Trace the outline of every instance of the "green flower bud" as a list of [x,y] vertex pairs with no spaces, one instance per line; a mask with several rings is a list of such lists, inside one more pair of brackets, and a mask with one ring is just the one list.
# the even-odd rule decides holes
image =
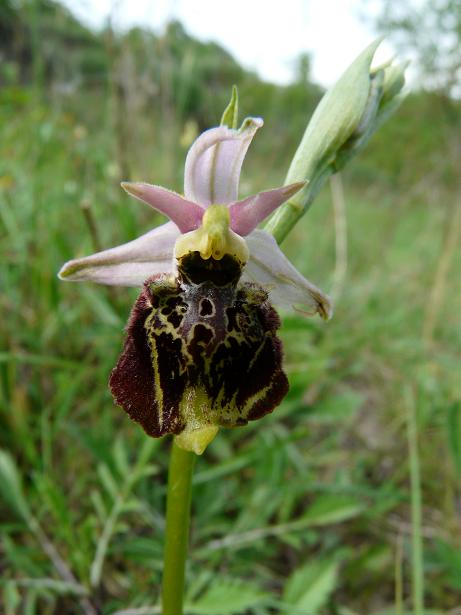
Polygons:
[[408,62],[393,66],[391,61],[374,70],[370,74],[370,90],[368,100],[359,125],[350,138],[337,153],[332,168],[334,172],[340,170],[349,160],[363,149],[373,134],[397,108],[403,100],[403,96],[400,94],[405,82],[404,72],[408,65]]
[[[349,138],[359,125],[366,107],[370,91],[370,66],[375,52],[382,39],[379,39],[366,48],[350,66],[332,88],[327,91],[315,111],[307,127],[302,140],[294,157],[286,178],[286,183],[303,180],[312,180],[315,174],[332,160],[338,150]],[[295,201],[302,200],[302,192]]]
[[327,178],[345,165],[368,141],[370,137],[389,115],[395,110],[402,99],[400,92],[404,84],[404,74],[407,64],[394,65],[390,62],[374,71],[370,69],[374,54],[382,39],[380,38],[367,47],[348,68],[333,87],[327,91],[315,111],[308,125],[288,171],[285,182],[287,184],[299,181],[307,181],[306,186],[277,211],[266,226],[266,230],[273,233],[279,243],[309,207]]
[[410,63],[408,61],[394,65],[390,62],[383,66],[384,74],[383,93],[380,106],[384,106],[390,101],[399,95],[405,84],[405,71]]

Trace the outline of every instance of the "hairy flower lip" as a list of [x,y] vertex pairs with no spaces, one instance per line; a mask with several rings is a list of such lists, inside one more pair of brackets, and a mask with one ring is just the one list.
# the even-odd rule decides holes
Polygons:
[[123,351],[110,377],[109,384],[115,402],[153,438],[170,434],[176,436],[176,445],[200,455],[221,427],[238,427],[261,418],[275,409],[287,393],[289,385],[283,369],[283,348],[277,332],[282,322],[268,299],[268,293],[257,284],[243,283],[237,274],[217,285],[207,277],[200,283],[189,283],[188,267],[178,276],[155,276],[146,280],[130,314]]
[[225,205],[229,208],[230,230],[245,240],[249,250],[249,257],[241,279],[262,284],[268,291],[274,304],[295,309],[300,305],[305,306],[308,314],[318,313],[323,318],[329,318],[333,312],[329,298],[310,282],[291,264],[270,234],[255,227],[280,205],[307,185],[304,181],[261,192],[240,201],[236,200],[241,166],[253,136],[263,123],[260,118],[247,118],[238,131],[224,126],[209,129],[199,136],[188,152],[185,168],[185,196],[162,187],[142,182],[123,182],[122,187],[130,195],[169,217],[171,221],[158,227],[131,241],[86,257],[72,260],[64,264],[58,275],[60,279],[70,281],[91,281],[102,284],[140,287],[147,278],[159,274],[176,274],[174,251],[178,238],[201,227],[204,213],[211,204]]

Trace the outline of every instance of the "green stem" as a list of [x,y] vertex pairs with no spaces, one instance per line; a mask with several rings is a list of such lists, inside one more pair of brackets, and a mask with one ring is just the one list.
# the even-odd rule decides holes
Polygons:
[[[185,574],[185,567],[188,543],[191,501],[191,487],[195,453],[179,448],[173,440],[170,460],[167,497],[166,528],[164,562],[162,585],[162,615],[183,615],[183,601]],[[320,181],[316,190],[311,189],[309,198],[304,210],[289,203],[285,206],[288,210],[288,216],[284,215],[281,219],[276,219],[269,223],[270,229],[278,242],[283,239],[308,206],[321,186]]]
[[412,547],[412,581],[413,607],[415,615],[423,615],[424,611],[424,583],[423,560],[422,527],[422,504],[421,487],[420,468],[418,448],[418,429],[415,397],[412,388],[408,387],[405,392],[406,394],[407,416],[407,434],[409,450],[409,461],[411,492]]
[[[279,207],[264,226],[264,230],[273,235],[279,245],[282,242],[300,219],[307,211],[327,179],[335,172],[332,166],[327,166],[323,171],[318,174],[317,178],[310,182],[305,190],[304,189],[293,197],[283,205]],[[284,184],[286,185],[293,181],[288,174]]]
[[162,591],[162,615],[183,615],[183,601],[186,557],[188,544],[191,500],[191,487],[193,470],[196,454],[179,448],[173,441],[170,459],[167,498],[166,529]]

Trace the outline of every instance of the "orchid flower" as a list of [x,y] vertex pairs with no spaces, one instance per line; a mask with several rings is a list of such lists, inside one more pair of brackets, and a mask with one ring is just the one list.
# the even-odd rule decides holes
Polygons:
[[66,263],[58,274],[62,280],[91,281],[104,284],[143,287],[130,317],[124,350],[111,376],[110,385],[116,402],[151,435],[156,437],[169,433],[175,434],[178,446],[201,454],[220,426],[238,426],[260,417],[274,409],[288,391],[288,383],[282,368],[281,344],[275,333],[281,323],[271,303],[293,308],[304,305],[304,312],[329,318],[332,309],[328,297],[302,276],[284,255],[271,235],[255,227],[306,183],[300,182],[259,193],[237,201],[239,180],[242,163],[254,135],[264,122],[258,118],[247,118],[239,130],[221,126],[205,131],[191,146],[185,162],[184,197],[162,187],[145,183],[122,183],[127,192],[170,218],[169,222],[126,244]]
[[108,285],[140,287],[147,278],[155,274],[174,274],[176,270],[174,255],[175,242],[181,235],[199,227],[204,213],[210,204],[224,204],[229,208],[232,231],[245,237],[249,252],[249,260],[243,272],[243,280],[262,284],[269,292],[271,301],[278,306],[302,310],[311,315],[318,313],[325,319],[331,316],[331,302],[317,287],[304,278],[285,256],[269,233],[255,228],[269,214],[304,186],[306,182],[300,182],[256,194],[240,201],[237,197],[241,165],[255,133],[264,123],[260,118],[248,118],[239,131],[222,126],[206,130],[193,144],[188,153],[185,166],[184,197],[162,187],[145,183],[122,183],[122,187],[131,195],[169,217],[171,221],[152,230],[132,241],[87,257],[69,261],[60,269],[59,278],[70,281],[90,281]]

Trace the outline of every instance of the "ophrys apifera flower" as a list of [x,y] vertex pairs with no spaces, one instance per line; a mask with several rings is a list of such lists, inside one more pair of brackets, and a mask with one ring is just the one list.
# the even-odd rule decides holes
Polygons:
[[281,322],[271,304],[294,308],[298,306],[306,312],[328,318],[331,312],[329,299],[298,272],[281,251],[272,236],[256,227],[268,215],[306,184],[301,182],[262,192],[239,201],[237,197],[241,165],[255,132],[263,124],[260,118],[248,118],[239,130],[220,126],[204,132],[189,149],[185,166],[184,197],[162,187],[144,183],[123,183],[126,191],[169,217],[169,222],[126,244],[66,263],[59,273],[61,279],[127,286],[144,286],[130,316],[124,350],[110,378],[110,387],[117,403],[153,437],[175,433],[179,446],[201,453],[221,426],[237,427],[271,412],[287,393],[288,385],[282,366],[281,344],[276,334]]

